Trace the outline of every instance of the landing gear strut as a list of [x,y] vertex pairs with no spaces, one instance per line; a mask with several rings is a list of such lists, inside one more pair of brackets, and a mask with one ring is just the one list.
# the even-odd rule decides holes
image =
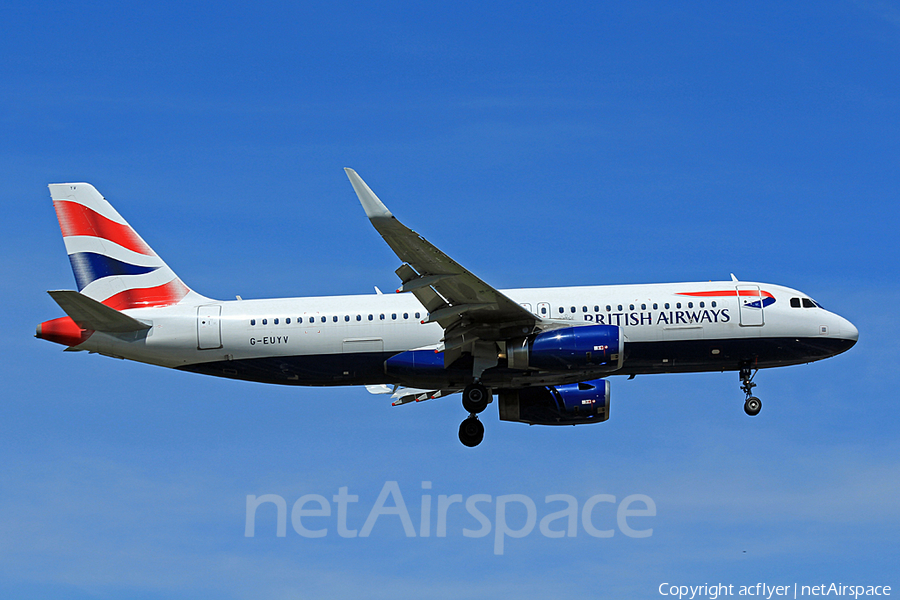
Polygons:
[[484,435],[484,427],[476,415],[485,410],[491,399],[491,395],[487,388],[479,383],[467,385],[462,394],[462,403],[465,410],[471,414],[461,423],[459,430],[459,439],[466,447],[474,447],[482,442]]
[[746,396],[744,407],[745,413],[750,416],[756,416],[761,410],[762,404],[760,399],[752,395],[752,389],[758,385],[752,382],[758,369],[751,371],[750,365],[742,365],[740,371],[741,389],[745,392]]

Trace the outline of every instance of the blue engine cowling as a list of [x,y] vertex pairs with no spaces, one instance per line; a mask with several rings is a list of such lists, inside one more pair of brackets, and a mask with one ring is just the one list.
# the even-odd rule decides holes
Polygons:
[[611,325],[588,325],[563,328],[541,333],[532,339],[522,339],[507,343],[510,368],[523,369],[534,368],[548,370],[594,369],[611,372],[621,368],[624,355],[624,339],[620,327]]
[[601,379],[572,384],[498,391],[498,405],[501,420],[520,422],[541,425],[570,425],[603,422],[609,419],[610,391],[609,381]]

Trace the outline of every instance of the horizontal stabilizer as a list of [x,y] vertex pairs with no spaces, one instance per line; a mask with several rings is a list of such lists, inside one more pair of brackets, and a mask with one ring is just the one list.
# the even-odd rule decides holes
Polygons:
[[117,333],[131,332],[149,329],[151,326],[129,316],[76,291],[70,290],[47,291],[67,315],[82,329],[97,331]]

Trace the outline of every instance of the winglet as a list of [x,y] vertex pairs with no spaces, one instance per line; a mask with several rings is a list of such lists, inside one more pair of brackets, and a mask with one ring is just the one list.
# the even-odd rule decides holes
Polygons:
[[367,215],[370,219],[379,218],[391,218],[393,215],[368,186],[352,168],[344,168],[346,173]]

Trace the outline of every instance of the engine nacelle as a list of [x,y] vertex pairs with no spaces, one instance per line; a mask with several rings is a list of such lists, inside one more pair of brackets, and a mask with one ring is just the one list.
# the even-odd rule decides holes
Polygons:
[[620,327],[611,325],[587,325],[569,327],[543,332],[532,338],[524,338],[507,343],[508,367],[516,369],[525,369],[532,368],[549,370],[594,369],[611,372],[621,369],[624,356],[624,337]]
[[579,383],[556,386],[525,388],[516,390],[498,390],[499,415],[501,420],[541,425],[570,425],[603,422],[609,419],[610,385],[607,380],[599,379]]

